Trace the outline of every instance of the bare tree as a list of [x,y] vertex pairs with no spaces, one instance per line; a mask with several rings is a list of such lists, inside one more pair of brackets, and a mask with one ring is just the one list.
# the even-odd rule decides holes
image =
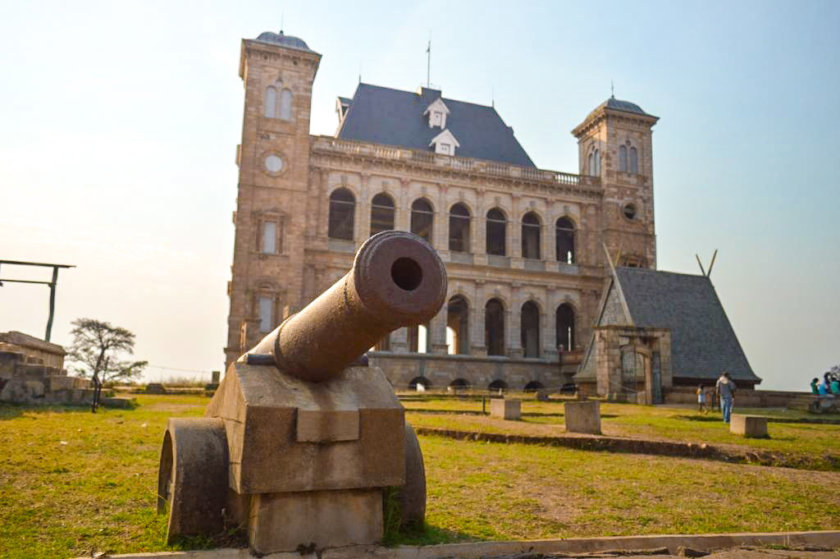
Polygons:
[[72,323],[74,327],[71,333],[73,341],[68,355],[75,366],[73,370],[82,376],[90,376],[94,384],[94,398],[92,404],[92,411],[96,411],[101,391],[101,386],[106,382],[121,379],[130,379],[140,375],[148,363],[147,361],[130,361],[123,358],[123,354],[132,355],[134,349],[135,335],[127,329],[112,325],[107,322],[86,318],[79,318]]

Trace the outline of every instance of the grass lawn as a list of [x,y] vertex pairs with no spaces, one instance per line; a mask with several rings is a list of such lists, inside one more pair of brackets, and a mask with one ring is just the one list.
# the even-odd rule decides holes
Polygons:
[[[654,439],[746,447],[783,453],[795,456],[807,456],[815,469],[840,470],[840,425],[823,425],[803,423],[769,423],[770,439],[747,439],[730,433],[728,425],[722,422],[718,413],[701,414],[690,408],[655,407],[627,404],[601,403],[602,433],[611,436]],[[494,433],[545,436],[559,435],[565,432],[562,402],[540,402],[525,399],[522,403],[523,420],[514,422],[477,415],[457,415],[454,411],[481,411],[481,401],[432,399],[427,401],[405,401],[409,420],[413,425]],[[805,416],[780,410],[736,410],[736,413],[747,413],[787,419],[795,419]],[[422,413],[410,413],[412,409],[439,410],[446,413],[436,414]]]
[[[596,453],[528,445],[506,445],[456,441],[435,437],[420,437],[429,479],[428,533],[414,540],[427,543],[468,539],[497,539],[654,533],[837,528],[840,516],[840,494],[836,490],[840,474],[622,454]],[[156,477],[162,433],[168,416],[200,416],[209,399],[199,396],[140,396],[135,410],[103,410],[95,415],[83,409],[58,408],[44,409],[0,406],[0,557],[70,557],[90,554],[91,550],[119,553],[164,550],[165,519],[155,514]],[[557,428],[553,425],[528,424],[538,428]]]

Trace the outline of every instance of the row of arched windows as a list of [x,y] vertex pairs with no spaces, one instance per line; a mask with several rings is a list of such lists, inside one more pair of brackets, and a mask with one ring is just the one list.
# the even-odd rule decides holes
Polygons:
[[[409,390],[423,391],[428,390],[434,387],[431,381],[427,378],[423,376],[413,377],[409,384]],[[488,383],[487,390],[492,392],[503,391],[509,389],[508,383],[500,378]],[[448,387],[453,390],[459,390],[472,388],[470,382],[463,378],[457,378],[448,384]],[[545,387],[540,381],[530,381],[525,385],[523,390],[527,392],[540,390]]]
[[[457,295],[449,300],[446,311],[446,341],[448,354],[470,355],[470,332],[469,305],[464,297]],[[497,298],[492,298],[485,303],[484,324],[484,343],[489,356],[507,356],[507,345],[505,339],[505,304]],[[520,307],[520,339],[523,356],[527,358],[538,358],[541,354],[540,308],[535,301],[527,301]],[[575,350],[575,311],[569,303],[563,303],[555,310],[555,347],[561,352]],[[408,345],[411,352],[427,353],[431,347],[427,325],[413,326],[408,329]],[[379,349],[386,349],[389,344],[379,345]]]
[[[355,197],[347,188],[340,188],[331,193],[329,206],[328,237],[353,241],[355,212]],[[456,203],[449,210],[449,250],[457,252],[470,252],[471,216],[470,211],[464,203]],[[486,253],[491,255],[506,256],[507,246],[507,218],[500,208],[491,208],[486,215]],[[371,204],[370,235],[395,228],[395,203],[387,193],[379,193],[373,197]],[[536,212],[527,212],[522,219],[522,257],[530,259],[541,259],[541,236],[542,222]],[[411,204],[410,231],[433,243],[434,211],[430,201],[420,197]],[[555,224],[556,248],[556,260],[569,264],[575,263],[575,224],[567,217],[560,217]]]
[[278,83],[267,87],[264,98],[264,117],[278,119],[289,121],[292,119],[292,92],[286,88],[282,88],[282,84]]

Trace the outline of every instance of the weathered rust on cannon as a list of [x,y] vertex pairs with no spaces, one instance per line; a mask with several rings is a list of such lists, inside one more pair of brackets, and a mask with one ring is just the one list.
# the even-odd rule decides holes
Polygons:
[[319,382],[334,377],[392,330],[402,326],[411,326],[425,323],[438,312],[446,296],[446,276],[445,269],[437,254],[429,245],[411,233],[388,231],[371,237],[357,253],[353,269],[298,313],[290,317],[260,342],[249,354],[254,355],[272,355],[275,365],[282,371],[304,380]]
[[436,252],[422,239],[407,232],[387,231],[371,237],[359,250],[351,270],[300,312],[288,318],[255,347],[230,366],[202,419],[170,419],[163,445],[159,477],[159,511],[169,510],[169,540],[185,535],[212,536],[234,525],[247,529],[250,546],[259,553],[360,544],[379,542],[383,533],[383,493],[386,488],[402,487],[402,522],[422,523],[425,512],[425,476],[420,448],[389,382],[377,367],[357,366],[358,358],[386,334],[399,327],[425,323],[438,312],[446,296],[446,271]]

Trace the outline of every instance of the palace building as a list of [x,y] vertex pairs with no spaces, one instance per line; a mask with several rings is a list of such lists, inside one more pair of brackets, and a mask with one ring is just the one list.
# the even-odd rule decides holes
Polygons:
[[574,379],[596,327],[613,266],[656,269],[651,127],[659,120],[633,103],[610,98],[599,105],[571,131],[579,146],[579,166],[575,173],[538,169],[495,108],[445,97],[439,89],[404,91],[360,83],[352,97],[337,97],[338,128],[334,136],[310,135],[311,94],[321,56],[302,40],[282,33],[267,32],[242,42],[239,72],[245,87],[243,134],[237,153],[239,176],[227,343],[227,365],[347,272],[357,249],[371,235],[387,229],[409,230],[428,240],[445,262],[449,279],[448,302],[428,325],[395,330],[368,355],[398,389],[412,386],[528,389],[558,387],[574,380],[596,384],[596,373]]

